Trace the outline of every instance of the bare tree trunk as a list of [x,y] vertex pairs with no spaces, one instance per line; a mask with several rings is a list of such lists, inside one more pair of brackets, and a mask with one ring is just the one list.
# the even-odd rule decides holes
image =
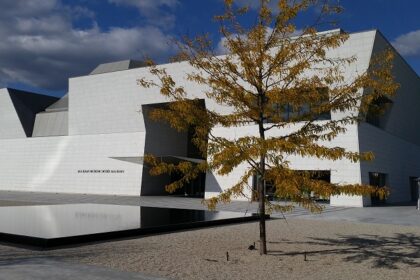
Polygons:
[[[260,255],[267,254],[266,237],[266,225],[265,204],[265,196],[264,179],[261,175],[258,180],[258,187],[259,209],[259,213],[260,217],[259,221],[260,237],[260,250],[259,248]],[[260,162],[260,169],[263,164],[265,165],[265,159],[261,157]]]
[[[259,210],[260,220],[259,218],[260,240],[260,248],[259,250],[261,256],[267,254],[266,235],[266,225],[265,202],[265,183],[264,185],[265,179],[265,153],[261,153],[260,158],[259,167],[261,175],[258,179],[258,188]],[[265,139],[265,132],[263,124],[263,120],[259,124],[260,139]]]

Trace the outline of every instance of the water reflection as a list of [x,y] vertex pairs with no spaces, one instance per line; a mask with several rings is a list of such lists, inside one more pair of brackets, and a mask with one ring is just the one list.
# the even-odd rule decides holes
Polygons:
[[0,207],[0,233],[6,233],[16,235],[48,239],[87,235],[92,234],[113,232],[137,229],[149,229],[175,225],[182,225],[195,223],[244,217],[244,213],[226,212],[213,212],[201,210],[195,210],[164,208],[130,206],[97,204],[68,204],[64,205],[46,205],[26,206]]

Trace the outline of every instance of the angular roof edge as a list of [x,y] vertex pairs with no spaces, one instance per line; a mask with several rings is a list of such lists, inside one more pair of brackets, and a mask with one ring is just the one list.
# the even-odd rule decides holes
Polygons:
[[134,60],[125,60],[121,61],[113,62],[100,64],[88,75],[92,75],[101,74],[120,71],[132,69],[136,68],[140,68],[146,66],[145,62]]
[[[88,76],[92,75],[101,74],[120,71],[130,70],[132,69],[146,67],[145,63],[140,61],[132,60],[125,60],[121,61],[106,63],[98,65],[89,75],[83,75],[71,77],[69,79],[79,78]],[[402,59],[416,75],[419,79],[420,77],[411,65],[407,61],[395,48],[390,42],[382,33],[379,29],[372,28],[374,29],[369,29],[358,31],[352,32],[348,32],[349,35],[363,33],[371,32],[375,32],[384,38],[385,40],[391,47]],[[339,28],[335,29],[327,30],[318,32],[318,34],[323,35],[330,33],[339,32],[347,32]],[[160,64],[158,65],[164,67],[168,65],[181,62],[169,62]],[[135,64],[130,64],[130,62]]]
[[399,52],[393,45],[379,29],[375,29],[377,35],[381,36],[384,40],[390,47],[393,51],[395,53],[400,57],[403,62],[415,75],[419,80],[420,78],[420,77],[414,69],[412,65],[410,65],[404,57],[404,56],[399,53]]
[[57,101],[45,109],[45,112],[52,112],[63,111],[67,111],[69,106],[68,93],[67,93]]

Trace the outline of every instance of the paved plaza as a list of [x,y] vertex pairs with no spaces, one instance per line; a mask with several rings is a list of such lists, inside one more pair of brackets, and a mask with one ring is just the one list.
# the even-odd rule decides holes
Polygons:
[[66,280],[72,279],[95,280],[113,280],[117,279],[122,280],[164,280],[164,278],[150,276],[139,273],[135,273],[123,272],[101,267],[88,265],[76,264],[60,261],[53,260],[50,258],[44,257],[46,258],[29,258],[13,262],[4,261],[0,261],[0,279],[3,280],[22,280],[43,279]]
[[[141,274],[122,272],[96,266],[69,263],[49,257],[41,258],[32,255],[28,249],[28,258],[15,261],[4,259],[0,262],[0,279],[57,279],[61,280],[72,279],[143,279],[148,280],[163,279]],[[201,199],[193,198],[163,196],[159,197],[154,196],[146,197],[113,196],[95,195],[69,194],[23,192],[0,191],[0,206],[17,206],[51,204],[96,203],[103,204],[132,205],[192,209],[206,209]],[[289,220],[294,219],[303,219],[337,221],[345,221],[359,223],[366,223],[420,226],[420,211],[416,210],[415,206],[392,206],[357,208],[335,207],[326,205],[323,214],[312,214],[298,206],[292,213],[273,213],[271,217]],[[257,213],[257,203],[235,201],[229,204],[218,206],[217,210],[221,210],[248,213]]]

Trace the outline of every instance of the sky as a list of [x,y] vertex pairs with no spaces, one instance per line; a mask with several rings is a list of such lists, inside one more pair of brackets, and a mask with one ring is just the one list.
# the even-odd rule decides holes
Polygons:
[[[63,95],[67,90],[69,77],[82,76],[88,74],[100,63],[129,59],[141,59],[148,56],[159,62],[164,62],[177,51],[171,42],[183,35],[193,36],[208,32],[215,45],[220,44],[221,39],[218,33],[218,25],[213,20],[213,16],[223,11],[223,0],[0,0],[0,87],[11,87],[59,96]],[[379,29],[407,61],[416,72],[420,75],[420,0],[339,0],[345,11],[338,17],[338,27],[348,32],[354,32],[375,29]],[[259,0],[236,0],[241,5],[247,4],[255,11]],[[300,18],[297,22],[298,29],[311,22],[311,15]],[[251,22],[256,17],[251,13],[248,18]]]

